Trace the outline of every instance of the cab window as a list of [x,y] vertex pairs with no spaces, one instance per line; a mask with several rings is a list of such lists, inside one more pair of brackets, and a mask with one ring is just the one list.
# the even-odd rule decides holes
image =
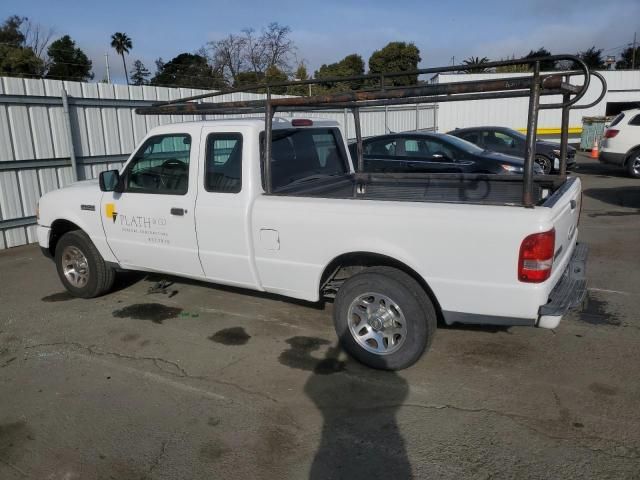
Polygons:
[[186,134],[171,134],[151,137],[143,144],[127,167],[124,176],[124,191],[134,193],[184,195],[188,192],[189,163],[191,143],[191,137]]
[[233,193],[237,193],[241,191],[242,185],[242,135],[237,133],[217,133],[208,135],[207,140],[207,144],[205,170],[205,189],[210,192]]

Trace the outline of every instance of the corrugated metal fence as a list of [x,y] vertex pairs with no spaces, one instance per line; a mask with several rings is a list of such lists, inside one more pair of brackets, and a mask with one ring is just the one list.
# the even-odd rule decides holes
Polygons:
[[[95,178],[103,170],[120,167],[147,132],[156,125],[201,119],[192,115],[152,116],[137,116],[133,109],[156,101],[174,99],[205,92],[201,90],[144,86],[131,86],[2,77],[0,81],[0,249],[35,242],[35,209],[37,200],[45,193],[72,183],[73,179],[70,155],[70,138],[75,152],[79,179]],[[436,107],[431,105],[362,109],[363,137],[389,132],[419,129],[436,129]],[[328,118],[340,122],[349,138],[355,136],[352,117],[348,112],[340,110],[295,115]],[[216,101],[257,99],[263,95],[244,93],[237,93],[218,97]],[[68,93],[69,117],[65,115],[62,98],[63,89]]]

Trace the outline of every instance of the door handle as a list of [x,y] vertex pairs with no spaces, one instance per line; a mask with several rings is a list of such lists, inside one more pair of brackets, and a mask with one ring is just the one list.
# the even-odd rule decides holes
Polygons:
[[171,207],[170,213],[173,215],[179,216],[183,216],[185,214],[185,210],[182,208],[177,208],[173,207],[172,209]]

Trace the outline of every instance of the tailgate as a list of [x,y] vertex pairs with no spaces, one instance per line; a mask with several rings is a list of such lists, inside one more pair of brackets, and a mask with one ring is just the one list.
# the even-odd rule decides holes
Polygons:
[[555,230],[555,248],[553,266],[554,271],[564,263],[565,258],[569,258],[577,240],[577,230],[581,206],[581,183],[578,177],[571,177],[542,205],[552,209],[551,220]]

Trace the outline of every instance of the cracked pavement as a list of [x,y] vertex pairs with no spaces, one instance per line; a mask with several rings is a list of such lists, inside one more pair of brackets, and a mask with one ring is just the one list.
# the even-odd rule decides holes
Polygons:
[[579,156],[585,191],[579,238],[592,248],[588,265],[590,305],[585,312],[568,315],[555,331],[518,327],[508,329],[472,327],[439,328],[430,352],[411,369],[395,373],[370,370],[351,360],[336,348],[329,304],[320,306],[173,278],[166,288],[152,289],[162,276],[127,275],[120,278],[117,291],[96,300],[73,299],[64,293],[51,262],[42,257],[36,245],[0,251],[0,479],[121,479],[442,478],[446,479],[551,478],[631,479],[640,477],[640,348],[640,260],[636,254],[640,230],[640,182],[624,177],[622,172]]

